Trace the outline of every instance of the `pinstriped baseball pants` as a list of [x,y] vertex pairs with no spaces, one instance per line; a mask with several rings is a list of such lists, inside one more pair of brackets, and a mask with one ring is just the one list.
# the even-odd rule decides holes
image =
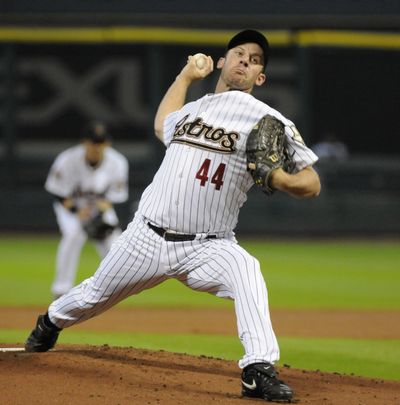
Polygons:
[[270,320],[267,289],[257,260],[238,245],[234,238],[208,239],[180,242],[168,242],[153,232],[147,225],[141,216],[137,215],[127,229],[112,246],[110,251],[102,261],[95,274],[78,285],[50,305],[48,312],[51,321],[60,328],[66,328],[91,318],[105,311],[127,297],[153,287],[170,278],[175,278],[194,290],[207,292],[217,296],[234,300],[239,337],[246,352],[238,365],[243,368],[252,363],[266,361],[273,363],[279,359],[279,348]]

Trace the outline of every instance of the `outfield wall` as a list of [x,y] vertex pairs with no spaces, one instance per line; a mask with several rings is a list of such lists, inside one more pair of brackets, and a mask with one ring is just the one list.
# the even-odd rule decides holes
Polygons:
[[[275,193],[272,197],[268,197],[255,187],[250,192],[247,201],[241,212],[237,229],[238,235],[251,234],[278,236],[305,236],[309,237],[328,236],[363,236],[367,237],[380,236],[398,237],[400,233],[400,161],[391,159],[375,160],[354,157],[351,161],[343,162],[321,162],[316,167],[322,179],[322,190],[319,198],[311,200],[302,200],[294,199],[280,193]],[[57,229],[50,196],[43,189],[43,182],[50,163],[50,158],[34,165],[32,159],[29,165],[34,171],[26,170],[26,179],[31,175],[31,184],[2,192],[0,226],[0,231],[53,231]],[[152,174],[143,161],[131,160],[130,202],[117,207],[123,225],[127,225],[135,210],[142,191],[151,179]]]
[[[107,123],[114,137],[115,147],[127,155],[131,163],[130,178],[131,200],[119,209],[124,225],[128,221],[146,184],[150,181],[163,156],[163,148],[153,135],[152,124],[155,110],[164,93],[190,53],[205,52],[217,59],[224,53],[224,45],[235,31],[180,28],[116,26],[77,27],[3,26],[0,30],[0,97],[1,101],[0,176],[1,208],[0,230],[56,230],[49,197],[42,188],[53,157],[63,149],[79,141],[80,129],[88,120],[101,119]],[[350,154],[346,161],[320,162],[317,167],[322,179],[323,191],[316,201],[298,201],[278,194],[268,200],[257,190],[252,191],[241,215],[238,231],[277,234],[398,234],[400,230],[399,206],[400,200],[398,100],[400,55],[400,35],[392,32],[313,30],[264,30],[270,40],[272,57],[267,69],[268,85],[256,90],[255,96],[276,108],[295,122],[308,145],[312,147],[328,132],[333,133],[347,146]],[[193,99],[213,90],[216,79],[214,75],[191,87],[188,98]]]

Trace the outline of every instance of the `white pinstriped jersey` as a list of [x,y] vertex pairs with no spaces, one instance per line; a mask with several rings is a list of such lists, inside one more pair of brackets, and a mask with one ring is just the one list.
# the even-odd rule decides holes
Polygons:
[[76,145],[60,153],[55,160],[51,168],[45,184],[45,189],[49,192],[60,197],[73,197],[77,206],[85,206],[88,200],[92,201],[100,197],[105,198],[113,203],[121,203],[126,201],[128,197],[128,161],[124,156],[113,148],[107,147],[104,152],[104,156],[100,165],[95,168],[90,167],[85,160],[85,149],[84,145]]
[[246,165],[246,144],[248,135],[255,124],[264,116],[270,113],[285,124],[285,131],[288,139],[290,152],[294,152],[297,171],[315,163],[318,158],[304,143],[293,123],[278,112],[249,94],[237,90],[215,94],[209,94],[184,106],[178,111],[171,113],[164,122],[164,142],[167,147],[166,155],[152,182],[144,192],[138,210],[143,216],[158,226],[183,233],[227,233],[232,232],[238,221],[239,210],[246,200],[246,194],[254,183]]

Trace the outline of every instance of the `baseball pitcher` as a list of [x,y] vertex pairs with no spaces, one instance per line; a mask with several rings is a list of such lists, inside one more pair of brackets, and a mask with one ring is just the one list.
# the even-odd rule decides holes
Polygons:
[[245,202],[248,191],[254,184],[270,196],[279,191],[299,198],[314,197],[320,193],[320,180],[312,166],[317,160],[316,155],[306,146],[294,124],[277,111],[251,95],[253,88],[264,84],[269,51],[267,39],[259,31],[245,30],[234,36],[229,42],[225,53],[217,62],[216,67],[220,72],[214,93],[185,104],[187,90],[194,81],[203,79],[215,69],[212,57],[201,55],[191,56],[166,93],[159,106],[155,119],[155,134],[166,146],[165,157],[152,182],[143,193],[137,212],[125,232],[118,238],[94,275],[51,304],[47,313],[39,316],[36,327],[29,336],[25,346],[27,351],[46,351],[54,346],[60,331],[99,314],[129,296],[153,287],[170,278],[175,278],[194,290],[234,300],[239,338],[244,348],[244,354],[238,365],[242,369],[241,386],[243,395],[271,401],[290,402],[293,397],[293,390],[278,378],[273,364],[279,359],[279,348],[270,319],[267,288],[261,272],[259,262],[237,243],[234,233],[240,209]]

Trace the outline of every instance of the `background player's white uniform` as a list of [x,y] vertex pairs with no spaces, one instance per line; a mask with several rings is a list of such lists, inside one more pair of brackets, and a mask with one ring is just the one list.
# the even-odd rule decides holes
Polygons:
[[[105,199],[113,203],[121,203],[126,201],[128,197],[128,161],[122,154],[110,147],[105,148],[104,156],[98,166],[92,167],[88,164],[85,158],[85,148],[82,144],[67,149],[57,156],[51,168],[45,184],[45,189],[53,195],[64,198],[73,198],[76,208],[93,207],[93,214],[96,213],[95,205],[97,199]],[[65,208],[60,202],[56,201],[54,207],[57,220],[62,237],[58,248],[56,262],[56,275],[52,287],[52,293],[56,296],[66,293],[74,284],[79,259],[82,247],[87,239],[87,235],[83,228],[83,224],[77,214]],[[92,240],[103,259],[109,250],[113,241],[121,234],[116,213],[112,207],[103,213],[104,222],[115,227],[114,231],[103,240]]]
[[[237,222],[240,208],[246,200],[246,193],[254,183],[246,164],[246,145],[247,137],[254,125],[266,114],[274,115],[285,124],[286,134],[296,162],[296,169],[300,170],[316,162],[317,156],[305,146],[294,125],[275,110],[246,93],[239,90],[207,95],[171,114],[164,120],[164,139],[167,149],[165,157],[151,184],[144,192],[135,217],[126,230],[114,244],[94,276],[75,287],[69,293],[52,303],[48,312],[50,320],[60,328],[65,328],[99,314],[128,296],[152,287],[171,277],[176,278],[194,290],[205,291],[221,297],[234,299],[239,336],[246,353],[239,363],[241,367],[257,362],[275,362],[279,357],[279,349],[269,316],[267,289],[257,260],[238,245],[233,232]],[[154,226],[167,229],[172,233],[193,235],[193,240],[179,241],[167,241],[153,230]]]

